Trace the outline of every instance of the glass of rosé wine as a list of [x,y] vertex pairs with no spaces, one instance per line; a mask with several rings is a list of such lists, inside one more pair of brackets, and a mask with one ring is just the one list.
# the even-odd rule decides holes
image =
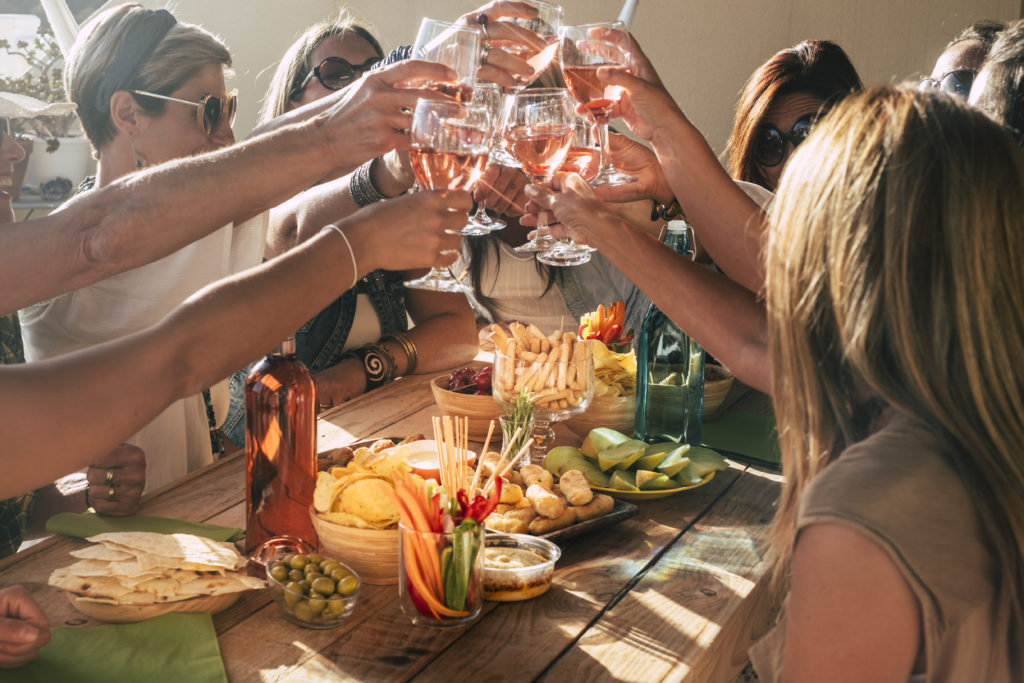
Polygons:
[[626,34],[624,23],[616,21],[572,26],[563,26],[560,31],[560,44],[559,55],[563,73],[567,86],[576,98],[594,117],[598,125],[599,144],[601,151],[601,167],[597,174],[590,182],[591,186],[618,185],[634,182],[636,178],[616,170],[612,164],[608,148],[608,128],[609,118],[614,105],[621,96],[622,88],[615,86],[605,86],[596,73],[600,67],[616,67],[629,68],[631,55],[619,45],[625,44],[625,40],[615,41],[611,38],[616,32]]
[[[577,113],[575,117],[574,134],[569,150],[558,172],[563,173],[573,172],[578,174],[585,180],[590,181],[596,176],[600,167],[600,151],[597,140],[596,124],[593,118],[588,114]],[[591,252],[596,250],[592,247],[575,243],[571,238],[567,237],[555,243],[549,250],[538,253],[537,260],[550,266],[572,266],[581,265],[589,261]]]
[[476,29],[447,22],[424,18],[421,23],[412,51],[412,58],[444,64],[454,70],[458,76],[455,82],[430,82],[423,84],[424,88],[444,93],[462,102],[468,102],[471,98],[477,70],[480,65],[481,51],[480,34]]
[[[522,170],[535,185],[547,186],[556,172],[562,165],[570,148],[574,135],[575,119],[572,98],[564,88],[535,88],[519,91],[514,98],[505,132],[510,151],[522,165]],[[517,252],[541,252],[555,246],[558,242],[549,235],[547,219],[548,212],[540,211],[535,237],[527,243],[515,248]]]
[[[410,131],[411,147],[409,152],[411,164],[419,187],[431,190],[468,190],[474,186],[484,169],[488,156],[487,112],[483,107],[449,101],[437,101],[420,99],[415,109]],[[425,276],[405,283],[406,287],[436,291],[463,292],[464,284],[452,274],[454,268],[456,272],[466,272],[465,267],[454,265],[446,269],[432,268]]]
[[[501,140],[499,120],[502,114],[504,96],[498,84],[483,82],[477,82],[473,90],[471,103],[483,107],[487,114],[488,154],[492,159]],[[482,202],[478,202],[475,213],[470,216],[469,223],[463,234],[479,235],[505,228],[506,223],[489,215]]]

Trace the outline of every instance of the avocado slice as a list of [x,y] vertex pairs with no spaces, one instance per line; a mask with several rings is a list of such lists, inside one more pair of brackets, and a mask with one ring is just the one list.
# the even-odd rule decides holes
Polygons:
[[635,462],[636,469],[655,470],[664,460],[672,450],[679,448],[680,444],[673,442],[664,442],[648,445],[645,450],[645,454]]
[[693,464],[689,464],[671,479],[680,487],[684,487],[696,485],[701,483],[703,479],[699,476],[695,476],[693,473]]
[[612,474],[609,481],[610,488],[618,490],[629,491],[636,491],[638,489],[634,472],[623,470],[615,470]]
[[605,450],[619,446],[626,442],[631,440],[631,437],[610,428],[600,427],[591,430],[585,439],[580,449],[583,454],[591,458],[596,459],[599,452]]
[[688,456],[692,449],[689,444],[682,444],[670,452],[667,456],[655,469],[669,477],[674,476],[691,462]]
[[646,444],[638,440],[629,440],[616,447],[598,452],[598,465],[603,472],[613,468],[621,470],[629,469],[638,459],[644,455]]
[[641,490],[655,490],[673,488],[677,486],[666,474],[644,469],[639,469],[635,471],[635,479],[637,487]]
[[724,457],[712,449],[702,446],[694,446],[687,454],[691,462],[691,471],[693,475],[702,479],[706,474],[712,471],[723,470],[728,468],[728,464]]
[[581,452],[576,448],[569,446],[558,446],[550,450],[546,455],[544,461],[545,468],[554,474],[558,474],[567,458],[573,455],[582,456]]
[[576,469],[583,473],[588,480],[591,486],[606,488],[609,486],[609,475],[602,471],[595,465],[593,461],[579,454],[571,454],[565,460],[559,470],[554,473],[560,476],[570,469]]

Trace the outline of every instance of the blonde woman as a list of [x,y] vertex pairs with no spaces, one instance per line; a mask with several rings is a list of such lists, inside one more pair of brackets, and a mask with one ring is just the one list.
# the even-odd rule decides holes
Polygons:
[[776,578],[791,589],[780,625],[751,651],[760,676],[767,681],[1024,681],[1024,457],[1024,229],[1024,156],[1003,129],[951,97],[902,89],[878,89],[854,96],[837,107],[800,149],[785,172],[771,216],[767,254],[767,301],[775,402],[786,482],[775,528]]

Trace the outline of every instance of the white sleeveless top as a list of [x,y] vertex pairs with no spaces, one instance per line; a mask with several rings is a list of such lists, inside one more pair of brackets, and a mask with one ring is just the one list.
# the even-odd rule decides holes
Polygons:
[[[235,227],[228,225],[159,260],[22,310],[20,316],[26,359],[31,362],[46,359],[122,337],[152,326],[199,289],[226,276],[256,265],[262,261],[264,243],[270,215],[265,212]],[[176,480],[193,470],[212,462],[208,420],[202,394],[177,401],[128,441],[144,450],[147,458],[146,491],[150,491]],[[226,382],[224,388],[216,387],[214,403],[225,408],[217,413],[222,416],[226,409]]]
[[526,324],[535,324],[546,334],[560,329],[571,331],[576,329],[579,323],[570,311],[557,285],[544,292],[547,280],[538,270],[534,254],[518,254],[507,244],[499,240],[499,257],[489,250],[480,276],[481,292],[492,300],[484,304],[495,321],[517,321]]

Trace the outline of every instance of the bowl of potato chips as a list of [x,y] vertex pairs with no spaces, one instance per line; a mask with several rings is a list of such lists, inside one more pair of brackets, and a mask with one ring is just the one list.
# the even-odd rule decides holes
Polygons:
[[585,436],[592,429],[598,427],[608,427],[624,433],[632,434],[634,422],[637,362],[634,351],[619,353],[612,351],[599,340],[589,340],[594,360],[595,376],[593,396],[587,410],[579,415],[568,419],[565,423],[572,431],[581,436]]
[[393,473],[406,474],[412,471],[402,447],[388,441],[354,449],[351,458],[345,466],[333,466],[318,473],[310,515],[324,554],[338,559],[351,567],[366,584],[395,584],[398,579],[398,534],[399,508],[394,499]]

